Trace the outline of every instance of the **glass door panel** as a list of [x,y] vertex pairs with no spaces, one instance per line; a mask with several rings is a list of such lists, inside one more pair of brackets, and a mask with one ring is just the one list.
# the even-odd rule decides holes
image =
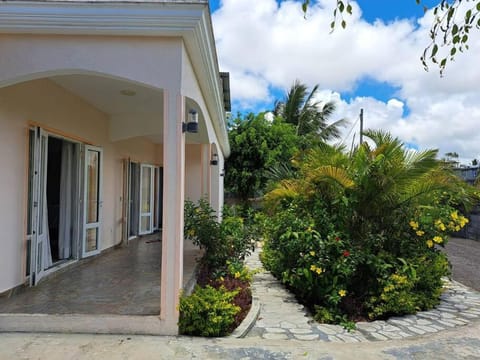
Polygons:
[[83,257],[94,255],[100,252],[100,238],[101,218],[100,214],[102,205],[101,194],[101,190],[102,180],[101,175],[102,165],[102,149],[91,146],[85,146],[85,150],[84,169],[85,173],[84,182],[84,226]]
[[29,258],[30,262],[29,266],[30,274],[30,285],[36,285],[44,275],[44,243],[48,234],[48,227],[46,227],[46,182],[47,162],[48,140],[47,134],[40,128],[35,128],[30,131],[30,159],[29,200],[29,210],[27,216],[28,223],[27,228],[28,234],[30,238],[30,254]]
[[153,232],[153,226],[154,204],[153,200],[154,190],[154,167],[150,165],[145,165],[141,164],[141,176],[140,183],[141,181],[140,194],[140,225],[139,234],[145,234]]

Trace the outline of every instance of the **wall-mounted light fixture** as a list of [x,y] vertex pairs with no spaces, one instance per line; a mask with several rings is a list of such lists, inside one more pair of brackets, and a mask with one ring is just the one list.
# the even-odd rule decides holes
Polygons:
[[194,133],[198,133],[198,112],[193,109],[189,111],[188,116],[188,121],[183,123],[182,126],[182,131],[185,132]]
[[213,152],[210,163],[212,165],[218,165],[218,154],[214,153]]

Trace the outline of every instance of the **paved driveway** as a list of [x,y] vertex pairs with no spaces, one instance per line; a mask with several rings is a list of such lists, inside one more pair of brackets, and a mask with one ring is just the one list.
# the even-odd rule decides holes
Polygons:
[[480,241],[469,240],[460,238],[451,238],[446,246],[446,251],[449,257],[449,259],[452,265],[452,278],[457,281],[476,290],[480,291]]

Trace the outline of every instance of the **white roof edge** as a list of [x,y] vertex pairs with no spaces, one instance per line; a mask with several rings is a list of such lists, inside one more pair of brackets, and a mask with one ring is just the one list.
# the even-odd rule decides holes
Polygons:
[[25,1],[9,0],[0,2],[0,33],[58,34],[73,35],[123,35],[168,36],[182,37],[188,50],[200,58],[195,57],[194,67],[202,66],[207,74],[207,81],[201,87],[209,90],[206,94],[213,94],[205,99],[209,112],[219,116],[211,116],[216,134],[222,151],[227,158],[230,153],[230,147],[226,127],[225,115],[213,29],[209,12],[209,6],[207,1],[186,1],[176,0],[170,1],[154,0],[125,2],[112,0],[90,1],[67,0],[63,1]]

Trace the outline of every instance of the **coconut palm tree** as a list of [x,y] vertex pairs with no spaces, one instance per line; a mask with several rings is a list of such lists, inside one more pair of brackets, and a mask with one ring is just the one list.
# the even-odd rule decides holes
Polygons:
[[315,85],[309,93],[306,85],[296,80],[282,101],[276,101],[275,106],[274,114],[281,117],[287,122],[296,126],[296,133],[301,136],[314,135],[314,137],[321,141],[326,141],[340,137],[340,128],[346,124],[346,120],[342,119],[329,124],[328,121],[335,111],[336,107],[335,103],[331,101],[327,102],[321,102],[314,99],[318,91],[318,85]]

